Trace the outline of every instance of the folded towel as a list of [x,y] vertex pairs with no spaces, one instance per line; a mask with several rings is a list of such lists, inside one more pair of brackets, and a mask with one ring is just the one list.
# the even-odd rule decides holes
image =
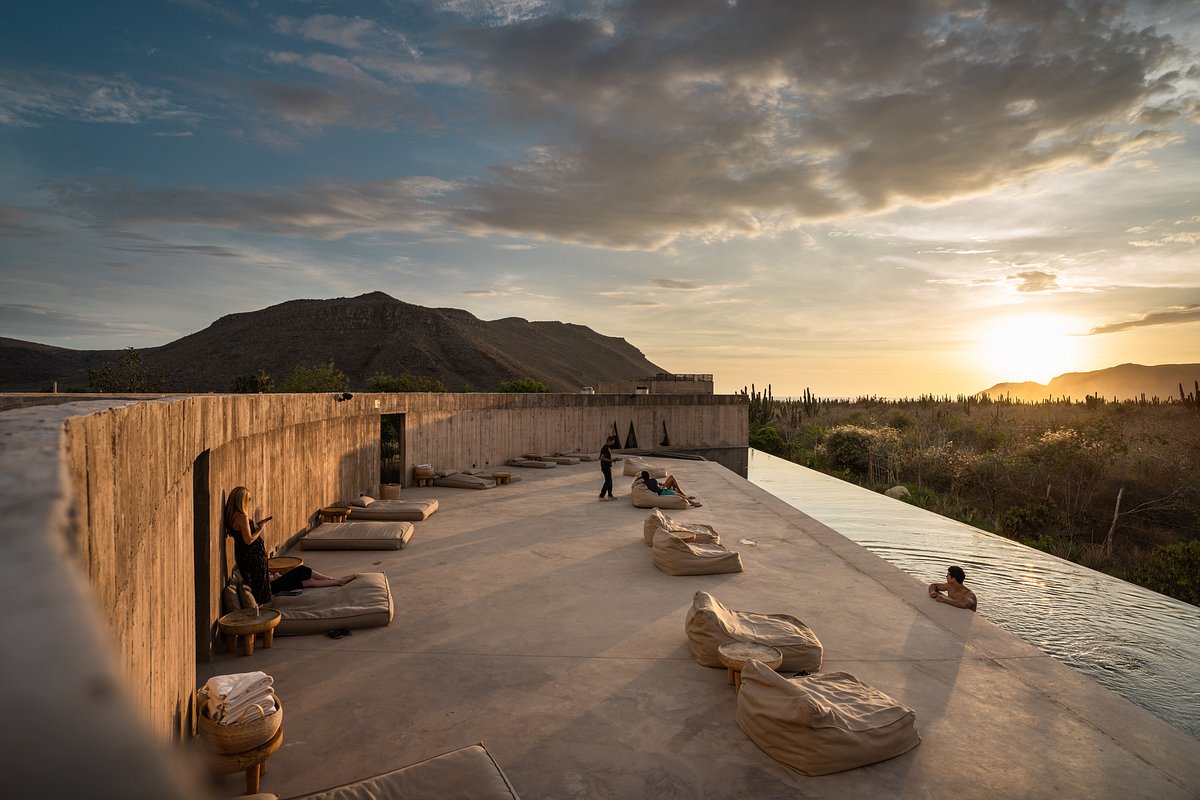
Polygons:
[[247,723],[262,717],[266,717],[275,713],[277,709],[274,696],[269,694],[258,702],[245,704],[238,710],[226,709],[226,715],[218,721],[224,725]]
[[269,700],[273,704],[271,697],[272,677],[260,671],[254,672],[214,676],[207,681],[205,687],[209,716],[216,721],[223,721],[227,719],[236,719],[250,707],[256,705],[262,705]]

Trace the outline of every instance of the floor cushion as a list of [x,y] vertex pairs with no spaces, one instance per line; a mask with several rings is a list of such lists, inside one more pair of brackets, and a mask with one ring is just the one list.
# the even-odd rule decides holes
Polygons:
[[847,673],[834,672],[787,679],[756,660],[744,664],[737,701],[736,723],[751,740],[773,758],[810,776],[839,772],[889,759],[911,750],[921,742],[914,711]]
[[415,500],[377,500],[365,507],[350,506],[349,521],[408,521],[413,522],[425,520],[439,509],[438,499],[417,499]]
[[654,536],[652,551],[653,562],[658,569],[667,574],[676,576],[717,574],[741,572],[743,568],[739,554],[719,544],[695,544],[686,542],[665,530],[659,529]]
[[580,463],[580,459],[578,457],[566,456],[544,456],[543,460],[550,461],[558,465],[575,465]]
[[301,796],[292,800],[519,800],[517,793],[499,766],[482,744],[476,744],[424,760],[415,764],[345,785]]
[[[690,534],[692,543],[705,544],[720,544],[720,537],[712,526],[700,523],[686,523],[675,520],[656,508],[644,520],[644,540],[647,547],[652,546],[655,531],[661,529],[678,534]],[[688,540],[689,535],[683,535],[679,537]]]
[[393,616],[393,604],[387,577],[382,573],[360,573],[356,579],[342,586],[305,589],[297,596],[276,595],[270,605],[281,612],[282,618],[274,633],[280,635],[296,635],[320,633],[345,628],[363,628],[389,625]]
[[631,486],[630,500],[633,506],[639,508],[658,508],[674,510],[681,510],[691,507],[686,497],[676,494],[656,494],[648,489],[642,479],[638,477]]
[[552,461],[540,460],[533,460],[516,458],[512,458],[505,463],[509,466],[536,469],[547,469],[556,468],[557,464]]
[[309,550],[321,549],[336,550],[391,550],[404,549],[415,530],[411,522],[352,521],[342,523],[323,523],[306,534],[299,542],[300,549]]
[[693,658],[704,667],[723,668],[718,656],[718,647],[728,641],[739,641],[767,645],[780,650],[784,658],[780,670],[792,672],[818,672],[822,666],[823,646],[811,628],[795,617],[783,614],[766,614],[730,610],[708,592],[700,591],[695,594],[685,621],[685,628]]

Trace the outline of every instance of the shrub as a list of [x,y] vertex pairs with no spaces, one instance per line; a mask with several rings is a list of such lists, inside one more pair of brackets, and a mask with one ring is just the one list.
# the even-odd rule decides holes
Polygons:
[[416,376],[406,372],[395,375],[379,372],[370,378],[367,385],[367,392],[444,392],[448,391],[442,380],[437,378]]
[[997,531],[1007,537],[1016,539],[1029,538],[1043,532],[1055,519],[1057,512],[1054,502],[1047,498],[1009,508],[1000,514],[997,520]]
[[280,388],[281,392],[290,393],[340,392],[349,390],[349,379],[346,374],[334,366],[334,362],[331,360],[325,364],[313,366],[298,366],[285,379]]
[[166,391],[168,377],[165,372],[148,367],[143,362],[141,353],[132,347],[123,351],[118,357],[116,363],[106,362],[102,367],[88,369],[89,385],[94,391],[108,393],[154,393]]
[[232,393],[264,393],[271,392],[273,388],[273,381],[270,375],[260,368],[254,373],[233,377],[229,388]]
[[852,474],[865,475],[870,464],[871,442],[871,431],[856,425],[840,425],[830,430],[821,446],[834,468],[849,470]]
[[1194,605],[1200,605],[1200,541],[1192,540],[1157,547],[1150,554],[1139,559],[1132,568],[1130,576],[1135,583]]
[[507,381],[500,384],[496,391],[502,393],[549,393],[550,389],[544,384],[531,378]]
[[752,448],[774,455],[783,457],[787,455],[788,449],[787,443],[777,429],[771,426],[760,426],[751,428],[749,436],[749,443]]

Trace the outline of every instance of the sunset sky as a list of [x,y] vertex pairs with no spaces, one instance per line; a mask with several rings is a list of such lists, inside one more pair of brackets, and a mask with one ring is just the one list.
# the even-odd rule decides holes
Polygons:
[[0,335],[78,349],[157,346],[205,327],[218,317],[298,298],[333,298],[380,290],[412,304],[464,308],[483,319],[563,320],[626,339],[669,372],[715,372],[718,392],[770,382],[776,395],[950,394],[1125,363],[1200,363],[1200,2],[1117,3],[1040,0],[671,0],[569,3],[501,0],[30,2],[0,1]]

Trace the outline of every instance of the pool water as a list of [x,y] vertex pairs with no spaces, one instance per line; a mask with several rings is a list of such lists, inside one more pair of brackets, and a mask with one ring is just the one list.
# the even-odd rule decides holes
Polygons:
[[958,564],[966,571],[966,583],[978,596],[980,613],[1010,632],[1200,740],[1200,609],[1191,605],[759,451],[750,450],[748,480],[926,583],[943,582],[947,565]]

